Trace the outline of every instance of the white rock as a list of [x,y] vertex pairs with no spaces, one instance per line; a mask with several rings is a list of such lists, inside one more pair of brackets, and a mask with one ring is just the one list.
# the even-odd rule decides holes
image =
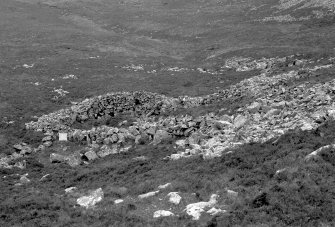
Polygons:
[[182,198],[178,193],[179,192],[171,192],[166,195],[169,197],[169,202],[174,204],[177,205],[179,204]]
[[313,127],[310,123],[306,122],[301,126],[301,130],[304,131],[308,131],[313,130]]
[[170,216],[174,216],[174,214],[172,212],[164,210],[157,210],[159,211],[155,211],[153,216],[154,218],[165,217]]
[[102,189],[100,188],[92,192],[88,195],[87,196],[83,196],[77,199],[77,204],[84,207],[88,209],[89,208],[93,208],[95,205],[97,203],[101,201],[102,201],[104,194]]
[[65,189],[65,193],[70,193],[77,189],[77,187],[70,187]]
[[186,213],[191,216],[192,216],[192,219],[195,220],[199,220],[201,215],[201,213],[205,212],[203,211],[205,210],[200,207],[196,206],[193,206],[189,207],[187,210],[186,208]]
[[187,205],[185,209],[184,210],[188,215],[192,216],[192,219],[195,220],[199,220],[200,217],[202,212],[204,212],[204,209],[212,207],[217,203],[217,198],[220,197],[216,194],[213,194],[208,202],[200,202]]
[[236,198],[238,196],[238,192],[236,192],[232,190],[227,189],[226,192],[227,190],[227,195],[231,198]]
[[330,144],[332,145],[328,145],[321,147],[318,149],[309,154],[305,157],[305,160],[308,160],[315,156],[320,155],[318,154],[326,150],[331,149],[335,149],[335,144]]
[[214,207],[212,208],[205,213],[207,213],[213,216],[221,213],[225,213],[227,211],[225,210],[218,209]]
[[113,202],[116,204],[118,204],[124,202],[124,200],[120,199],[118,199]]
[[159,185],[158,188],[159,189],[164,189],[170,186],[171,184],[172,183],[167,183],[163,185]]
[[185,140],[178,140],[174,143],[178,146],[181,147],[185,147]]
[[158,191],[152,191],[154,192],[149,192],[145,194],[142,194],[137,197],[140,199],[142,199],[154,196],[160,192]]
[[170,157],[171,160],[177,160],[183,157],[183,155],[181,154],[171,154]]

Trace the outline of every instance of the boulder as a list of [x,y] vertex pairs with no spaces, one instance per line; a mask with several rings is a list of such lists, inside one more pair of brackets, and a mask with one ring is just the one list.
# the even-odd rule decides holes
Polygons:
[[196,203],[188,204],[184,210],[188,215],[192,216],[192,219],[195,220],[199,220],[200,217],[202,212],[204,212],[204,210],[208,208],[212,208],[217,202],[217,198],[220,197],[216,194],[213,194],[208,202],[200,202]]
[[85,209],[93,208],[98,202],[102,201],[104,194],[102,189],[100,188],[89,193],[88,195],[80,197],[77,200],[77,204],[81,206],[87,208]]

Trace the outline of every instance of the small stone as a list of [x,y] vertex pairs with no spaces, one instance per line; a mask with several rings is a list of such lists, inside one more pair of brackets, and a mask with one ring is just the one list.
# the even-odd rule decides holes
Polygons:
[[52,141],[47,141],[42,144],[46,147],[51,147],[52,145]]
[[157,210],[159,211],[155,211],[153,216],[154,218],[165,217],[170,216],[174,216],[174,214],[172,212],[164,210]]
[[149,135],[153,135],[151,136],[155,135],[156,129],[155,127],[150,127],[150,128],[146,130],[146,133]]
[[205,213],[207,213],[213,216],[216,215],[221,214],[226,212],[226,210],[224,210],[218,209],[214,207],[210,209]]
[[70,187],[65,189],[65,193],[71,193],[76,190],[77,190],[77,187]]
[[114,201],[114,204],[118,204],[124,202],[124,200],[122,199],[118,199]]
[[114,143],[116,143],[119,139],[117,134],[113,134],[111,138],[111,142]]
[[170,157],[171,160],[177,160],[183,157],[185,157],[181,154],[171,154]]
[[133,159],[133,160],[138,161],[144,161],[149,159],[145,156],[139,156],[134,158]]
[[22,150],[20,152],[21,155],[24,155],[32,153],[33,150],[32,149],[30,146],[24,146]]
[[310,123],[306,122],[301,126],[301,130],[304,131],[308,131],[313,130],[313,127]]
[[181,197],[178,193],[179,192],[171,192],[167,195],[169,198],[169,202],[174,204],[177,205],[179,204],[182,198]]
[[98,158],[97,154],[92,150],[87,151],[84,155],[89,161],[90,161],[94,160]]
[[178,146],[184,148],[185,146],[185,140],[178,140],[174,143]]
[[87,208],[85,209],[93,208],[98,202],[102,201],[104,194],[102,189],[100,188],[94,191],[85,196],[83,196],[77,199],[77,204],[81,206]]
[[109,138],[105,138],[103,141],[103,144],[107,145],[111,144],[109,143],[111,142]]
[[235,128],[237,128],[238,129],[242,127],[247,123],[248,119],[248,118],[242,115],[238,115],[234,120],[234,124]]
[[125,141],[125,137],[123,133],[118,133],[117,138],[118,136],[118,141],[116,142],[120,143],[124,143]]
[[23,147],[21,144],[15,144],[13,147],[15,150],[20,151],[24,148]]
[[232,190],[227,189],[227,193],[228,197],[232,198],[236,198],[238,196],[238,192],[236,192]]
[[51,174],[47,174],[43,176],[42,176],[39,181],[43,181],[47,179],[50,175]]
[[171,183],[167,183],[163,185],[159,185],[158,188],[159,189],[165,189],[170,186],[171,186]]
[[138,196],[139,199],[143,199],[148,198],[154,196],[160,192],[158,191],[152,191],[154,192],[150,192],[143,194],[142,194]]

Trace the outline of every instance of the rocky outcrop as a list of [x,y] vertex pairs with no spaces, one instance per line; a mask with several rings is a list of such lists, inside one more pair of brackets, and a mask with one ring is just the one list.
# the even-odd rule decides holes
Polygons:
[[[316,128],[326,120],[335,118],[335,106],[333,101],[335,93],[335,80],[314,84],[307,82],[300,82],[296,86],[294,81],[303,80],[313,76],[316,70],[333,68],[333,59],[329,59],[326,65],[313,65],[312,61],[295,60],[291,63],[302,69],[278,74],[274,74],[267,70],[271,65],[284,62],[288,58],[276,58],[257,61],[249,64],[250,59],[246,60],[240,59],[237,65],[231,61],[228,66],[236,69],[241,66],[258,67],[265,70],[259,75],[245,80],[217,93],[199,97],[186,97],[172,98],[148,92],[124,92],[112,93],[85,100],[66,109],[40,117],[37,122],[26,123],[26,128],[44,132],[43,146],[45,147],[57,138],[56,132],[67,132],[69,141],[81,143],[87,143],[88,149],[82,154],[87,162],[110,155],[128,151],[138,144],[151,144],[155,146],[168,140],[177,140],[176,147],[177,153],[169,155],[168,159],[176,160],[180,158],[201,155],[205,158],[213,158],[231,152],[238,147],[246,143],[257,142],[264,142],[280,136],[293,129],[306,130],[311,130]],[[196,117],[184,115],[179,116],[157,117],[160,112],[178,108],[188,108],[208,104],[222,100],[232,100],[236,98],[250,100],[230,114],[218,115],[211,113]],[[76,129],[71,126],[74,121],[84,121],[91,118],[95,118],[126,112],[131,112],[140,117],[128,126],[113,127],[105,126],[94,127],[88,130]]]

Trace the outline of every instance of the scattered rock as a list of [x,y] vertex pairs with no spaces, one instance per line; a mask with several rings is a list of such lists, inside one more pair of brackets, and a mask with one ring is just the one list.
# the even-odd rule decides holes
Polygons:
[[174,216],[174,215],[171,211],[161,210],[157,210],[159,211],[155,211],[153,216],[154,218],[165,217],[170,216]]
[[100,188],[93,191],[92,192],[85,196],[83,196],[77,199],[77,204],[81,206],[87,208],[85,209],[93,208],[98,202],[102,201],[104,194],[102,189]]
[[236,192],[232,190],[227,189],[227,191],[226,189],[227,195],[228,197],[233,199],[237,197],[238,196],[238,192]]
[[203,202],[193,203],[186,206],[185,210],[188,215],[192,216],[192,219],[195,220],[199,220],[199,218],[200,218],[202,211],[203,213],[206,208],[210,208],[214,206],[217,202],[218,197],[220,197],[216,194],[213,194],[208,202]]
[[114,201],[114,205],[115,204],[123,203],[125,201],[122,199],[118,199]]
[[143,199],[151,197],[156,195],[160,192],[158,191],[152,191],[154,192],[150,192],[143,194],[139,195],[138,197],[139,199]]
[[77,187],[70,187],[65,189],[65,193],[71,193],[75,191],[76,189],[77,191]]
[[214,207],[210,209],[205,213],[207,213],[213,216],[216,215],[221,214],[226,212],[226,210],[224,210],[218,209]]
[[160,189],[165,189],[169,187],[170,185],[171,187],[171,183],[167,183],[163,185],[159,185],[158,188],[158,189],[162,190]]
[[169,198],[169,202],[174,204],[177,205],[179,204],[182,198],[181,197],[178,193],[179,192],[171,192],[167,195]]
[[85,157],[90,161],[92,161],[98,158],[97,154],[92,150],[88,151],[84,154],[84,158]]

